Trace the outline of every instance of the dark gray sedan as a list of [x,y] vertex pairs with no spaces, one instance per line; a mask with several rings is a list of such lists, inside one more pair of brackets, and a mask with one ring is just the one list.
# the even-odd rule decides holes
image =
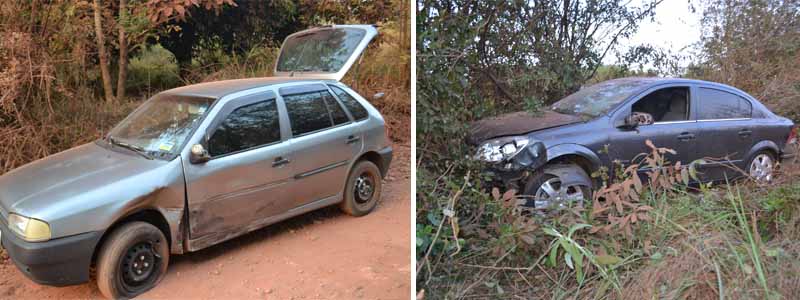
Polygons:
[[624,78],[604,82],[587,87],[557,102],[548,109],[538,114],[519,112],[479,121],[473,124],[467,140],[478,148],[475,158],[489,163],[488,171],[496,186],[519,189],[522,194],[532,196],[525,206],[538,208],[586,199],[599,182],[588,176],[604,167],[611,171],[615,162],[624,165],[632,164],[638,155],[649,151],[644,141],[651,140],[656,146],[674,149],[677,154],[667,156],[667,161],[687,163],[702,159],[698,167],[700,181],[720,181],[746,174],[758,181],[771,181],[776,163],[793,155],[791,144],[795,142],[794,124],[791,120],[776,115],[754,98],[741,90],[722,84],[697,80],[662,78]]

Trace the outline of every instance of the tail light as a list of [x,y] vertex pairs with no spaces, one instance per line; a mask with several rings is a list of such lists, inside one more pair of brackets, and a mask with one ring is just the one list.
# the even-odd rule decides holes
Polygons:
[[789,135],[786,142],[788,144],[795,144],[797,141],[797,127],[792,127]]

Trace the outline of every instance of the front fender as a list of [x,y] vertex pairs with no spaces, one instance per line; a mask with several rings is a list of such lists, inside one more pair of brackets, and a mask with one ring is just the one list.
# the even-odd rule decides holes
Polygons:
[[593,170],[602,165],[602,163],[599,157],[595,152],[588,148],[582,145],[576,144],[557,144],[559,145],[552,146],[547,149],[547,157],[549,162],[556,159],[568,155],[577,155],[586,159],[591,162]]

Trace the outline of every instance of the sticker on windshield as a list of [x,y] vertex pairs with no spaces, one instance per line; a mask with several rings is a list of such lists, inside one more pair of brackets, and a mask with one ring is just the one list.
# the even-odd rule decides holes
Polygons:
[[174,144],[175,143],[163,143],[159,145],[159,150],[165,151],[169,151],[173,148]]
[[206,110],[206,107],[199,107],[198,112],[199,114],[203,114]]

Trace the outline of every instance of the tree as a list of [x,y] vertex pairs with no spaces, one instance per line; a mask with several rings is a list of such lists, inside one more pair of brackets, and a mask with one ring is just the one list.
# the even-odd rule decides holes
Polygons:
[[800,61],[800,0],[756,0],[752,1],[736,0],[706,0],[702,23],[704,30],[700,44],[701,58],[692,65],[687,76],[725,83],[742,89],[760,100],[776,112],[800,122],[800,110],[796,107],[800,99],[800,70],[796,67]]
[[93,0],[94,21],[95,33],[101,72],[105,100],[110,102],[114,99],[109,69],[108,52],[106,51],[105,38],[105,33],[103,32],[102,19],[102,9],[103,7],[100,2],[102,0]]

